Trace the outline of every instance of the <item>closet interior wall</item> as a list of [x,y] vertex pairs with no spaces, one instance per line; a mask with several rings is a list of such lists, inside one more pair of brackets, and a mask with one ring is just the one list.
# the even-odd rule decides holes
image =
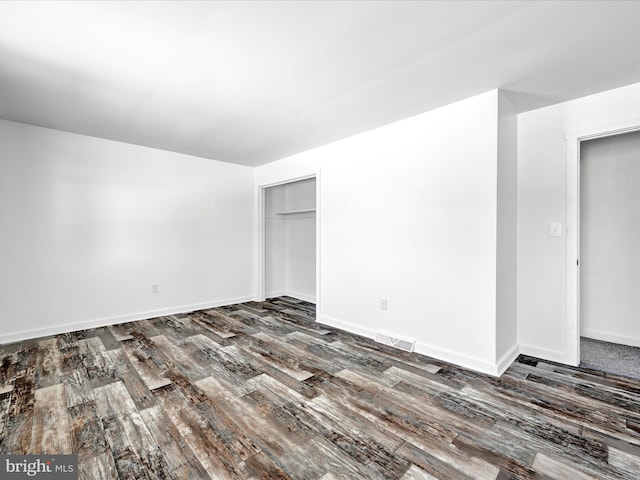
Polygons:
[[315,303],[316,279],[316,178],[302,180],[275,186],[265,189],[265,292],[267,298],[285,295]]

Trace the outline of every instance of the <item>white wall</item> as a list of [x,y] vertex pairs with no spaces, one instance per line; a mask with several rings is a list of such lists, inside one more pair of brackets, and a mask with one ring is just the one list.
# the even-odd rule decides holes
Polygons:
[[274,186],[265,190],[265,255],[264,259],[265,263],[265,294],[266,298],[281,296],[286,294],[286,217],[276,214],[286,209],[286,189],[282,186]]
[[[572,361],[568,344],[573,340],[567,336],[569,327],[567,311],[568,303],[577,301],[567,295],[567,264],[575,261],[567,257],[567,232],[565,228],[567,220],[567,150],[576,148],[565,143],[565,136],[572,138],[584,132],[604,132],[631,125],[640,125],[640,83],[590,96],[518,115],[518,295],[517,300],[518,322],[518,341],[523,352],[551,360],[566,362]],[[563,227],[562,237],[549,237],[549,222],[561,222]]]
[[[370,336],[381,330],[417,340],[418,351],[484,371],[496,373],[496,297],[498,91],[494,91],[279,161],[256,168],[256,185],[265,185],[321,172],[320,197],[321,275],[319,321]],[[388,311],[379,310],[379,298],[388,298]]]
[[[322,301],[318,308],[322,320],[369,335],[380,329],[415,339],[424,353],[480,369],[491,370],[502,352],[508,352],[513,332],[508,313],[513,304],[496,300],[513,266],[496,252],[496,245],[509,244],[508,223],[511,191],[503,186],[502,152],[513,148],[496,140],[496,131],[509,130],[496,92],[491,92],[255,169],[4,121],[0,121],[0,317],[2,324],[0,342],[76,328],[253,297],[252,274],[255,264],[253,184],[264,185],[321,173],[321,227]],[[567,246],[566,239],[567,169],[565,136],[584,131],[606,131],[626,125],[640,125],[640,83],[518,115],[517,216],[517,336],[521,351],[556,361],[567,361]],[[549,237],[549,222],[562,222],[563,237]],[[381,297],[388,298],[388,311],[378,310]],[[160,283],[160,294],[150,294],[151,283]]]
[[640,238],[640,131],[587,141],[581,143],[580,184],[580,243],[581,271],[580,298],[581,336],[629,345],[640,346],[640,323],[637,318],[640,307],[640,259],[636,254]]
[[[249,299],[254,296],[252,277],[255,263],[253,170],[249,168],[158,150],[0,120],[0,307],[0,343],[24,338]],[[159,293],[151,294],[151,284],[159,284]]]
[[296,215],[288,216],[286,220],[286,243],[287,247],[286,254],[286,294],[290,296],[315,303],[316,245],[316,231],[315,227],[316,219],[314,212]]
[[[288,295],[315,303],[316,291],[316,216],[314,212],[287,215],[285,220],[286,242],[286,291]],[[316,192],[315,186],[316,182],[315,177],[286,185],[287,205],[288,210],[302,210],[315,208]]]
[[496,333],[497,337],[496,354],[499,363],[503,364],[511,358],[514,347],[517,343],[517,309],[516,305],[517,293],[517,117],[513,108],[508,99],[503,92],[499,92],[498,101],[498,128],[497,211],[498,216],[497,233],[497,300]]

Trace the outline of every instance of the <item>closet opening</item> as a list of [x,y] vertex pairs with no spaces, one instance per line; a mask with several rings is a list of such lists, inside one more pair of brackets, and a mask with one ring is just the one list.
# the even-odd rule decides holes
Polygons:
[[[581,283],[591,281],[588,277],[582,278],[584,262],[588,262],[592,268],[594,258],[589,258],[589,254],[582,258],[582,249],[590,247],[581,243],[595,240],[580,238],[589,235],[581,221],[581,215],[584,222],[589,209],[588,205],[581,205],[590,193],[581,190],[591,187],[580,184],[586,181],[589,174],[581,171],[583,151],[590,141],[612,137],[625,138],[626,134],[640,131],[640,119],[631,118],[617,121],[610,121],[601,125],[592,125],[576,131],[566,133],[566,226],[565,230],[566,242],[566,344],[562,362],[577,366],[581,363],[581,339],[585,336],[593,336],[597,329],[587,320],[582,320],[582,308],[592,308],[592,305],[583,304],[583,300],[592,303],[596,298],[582,299],[582,295],[589,295],[586,291],[581,293]],[[603,231],[607,234],[618,230],[619,226],[607,226]],[[591,279],[603,279],[603,274],[591,275]],[[617,218],[619,211],[611,212],[611,219]],[[582,285],[582,287],[593,292],[593,286]],[[604,292],[597,286],[596,292]],[[597,167],[605,166],[594,162]],[[617,334],[616,342],[621,342]],[[612,248],[607,246],[605,253]],[[602,218],[609,218],[608,213]],[[597,205],[598,199],[596,203],[598,208],[605,205]],[[619,279],[623,276],[615,274]],[[625,343],[630,344],[626,338]],[[586,208],[586,212],[581,211]]]
[[640,326],[636,320],[637,312],[640,307],[640,260],[634,255],[640,236],[640,218],[637,213],[640,209],[640,131],[636,130],[582,141],[580,145],[579,185],[580,197],[579,215],[580,233],[580,267],[579,272],[580,306],[580,365],[598,370],[633,377],[640,375],[638,364],[640,356]]
[[317,177],[313,176],[282,183],[260,187],[261,206],[260,211],[261,220],[259,297],[262,301],[285,296],[290,301],[308,302],[315,305],[318,300],[318,226],[317,203]]

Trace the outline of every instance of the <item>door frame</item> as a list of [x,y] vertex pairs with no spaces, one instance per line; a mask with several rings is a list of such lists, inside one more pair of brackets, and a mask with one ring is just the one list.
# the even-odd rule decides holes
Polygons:
[[315,234],[316,240],[315,263],[316,263],[315,282],[316,319],[320,318],[321,298],[321,286],[320,282],[321,276],[321,250],[320,235],[321,217],[320,213],[321,209],[321,191],[320,170],[312,173],[282,180],[276,182],[258,185],[256,194],[257,198],[258,237],[257,266],[257,301],[264,301],[266,297],[266,197],[266,189],[268,188],[314,178],[316,183],[316,209]]
[[580,178],[580,146],[582,141],[613,136],[640,130],[640,117],[581,129],[583,130],[567,133],[565,137],[566,146],[566,266],[566,360],[568,364],[577,366],[580,362]]

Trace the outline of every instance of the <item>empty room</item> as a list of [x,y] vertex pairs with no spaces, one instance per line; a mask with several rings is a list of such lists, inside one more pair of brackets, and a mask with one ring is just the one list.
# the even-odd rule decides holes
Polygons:
[[640,1],[272,1],[0,1],[0,479],[400,479],[405,480],[638,479],[640,471],[640,264],[632,253],[640,241]]

